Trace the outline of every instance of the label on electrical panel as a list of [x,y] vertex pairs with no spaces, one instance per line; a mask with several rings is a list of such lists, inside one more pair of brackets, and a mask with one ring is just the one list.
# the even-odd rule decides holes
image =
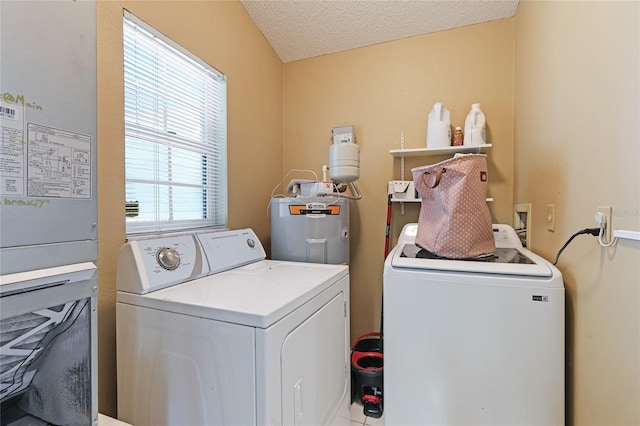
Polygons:
[[45,197],[79,199],[92,199],[92,191],[91,136],[33,123],[27,123],[27,197]]
[[291,215],[340,215],[340,205],[329,205],[322,203],[309,203],[304,205],[290,205],[289,210]]

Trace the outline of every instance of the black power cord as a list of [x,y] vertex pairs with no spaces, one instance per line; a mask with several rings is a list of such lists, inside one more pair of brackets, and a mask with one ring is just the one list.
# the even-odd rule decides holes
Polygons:
[[556,265],[560,256],[560,255],[573,239],[579,235],[585,234],[589,234],[593,236],[599,236],[601,229],[599,228],[586,228],[582,230],[577,232],[571,236],[558,252],[558,253],[554,262],[553,265]]

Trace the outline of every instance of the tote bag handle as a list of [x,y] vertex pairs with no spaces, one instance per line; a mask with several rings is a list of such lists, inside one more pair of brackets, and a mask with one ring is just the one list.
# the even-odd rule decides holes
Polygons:
[[446,172],[446,168],[439,168],[436,173],[435,176],[435,180],[434,180],[432,185],[428,184],[425,180],[427,175],[428,177],[432,173],[428,171],[424,173],[423,178],[423,182],[427,187],[432,188],[436,188],[439,184],[441,180],[442,176],[442,174]]

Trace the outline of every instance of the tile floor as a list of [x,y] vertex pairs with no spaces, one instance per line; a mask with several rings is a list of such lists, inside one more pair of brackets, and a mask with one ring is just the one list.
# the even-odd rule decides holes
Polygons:
[[351,426],[363,425],[372,426],[384,426],[384,413],[380,418],[376,418],[370,417],[364,415],[362,405],[356,403],[351,404]]

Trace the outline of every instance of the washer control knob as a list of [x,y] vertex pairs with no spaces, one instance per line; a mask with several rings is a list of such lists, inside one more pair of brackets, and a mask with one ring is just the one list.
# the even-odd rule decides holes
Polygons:
[[255,248],[255,241],[253,239],[249,238],[248,240],[247,238],[247,243],[250,248]]
[[179,266],[180,262],[180,255],[178,251],[174,249],[165,247],[158,250],[156,257],[158,262],[161,267],[167,270],[175,270]]

